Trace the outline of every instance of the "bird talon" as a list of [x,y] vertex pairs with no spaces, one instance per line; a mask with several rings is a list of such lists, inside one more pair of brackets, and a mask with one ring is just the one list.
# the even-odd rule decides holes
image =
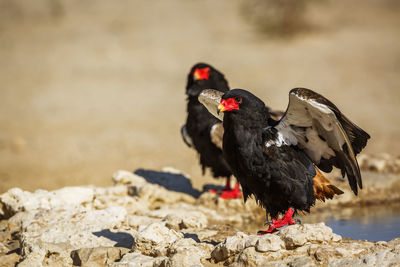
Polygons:
[[257,233],[257,235],[271,234],[278,231],[279,230],[275,228],[270,226],[268,229],[269,230],[259,230]]
[[271,220],[267,220],[264,224],[264,226],[268,226],[273,225],[273,221]]
[[223,190],[219,196],[220,198],[227,199],[231,199],[240,198],[242,197],[242,193],[239,191],[231,190],[227,191]]

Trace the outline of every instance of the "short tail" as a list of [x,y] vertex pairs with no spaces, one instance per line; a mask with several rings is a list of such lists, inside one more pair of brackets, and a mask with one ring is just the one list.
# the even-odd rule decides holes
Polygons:
[[330,182],[319,170],[316,166],[315,168],[316,172],[316,176],[314,177],[313,178],[313,184],[314,195],[318,200],[325,201],[325,199],[332,199],[335,195],[339,195],[344,193],[344,192],[332,184]]

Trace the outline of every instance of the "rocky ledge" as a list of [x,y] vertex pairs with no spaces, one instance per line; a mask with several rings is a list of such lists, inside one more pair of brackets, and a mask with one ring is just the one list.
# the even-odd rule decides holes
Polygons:
[[378,154],[361,154],[357,156],[360,168],[363,170],[376,172],[383,173],[400,173],[400,156],[395,157],[389,154],[385,153],[382,153]]
[[[161,172],[140,170],[135,174],[125,171],[118,171],[113,176],[114,186],[106,188],[89,186],[83,187],[68,187],[53,191],[37,190],[34,194],[15,187],[0,196],[0,202],[3,219],[0,224],[0,266],[103,266],[224,266],[355,266],[360,265],[373,266],[380,265],[385,266],[396,265],[400,260],[400,238],[387,242],[373,242],[344,239],[322,223],[289,226],[274,234],[259,236],[255,235],[256,229],[261,226],[264,212],[252,201],[243,206],[242,199],[232,200],[223,200],[210,193],[201,193],[191,187],[190,179],[175,170],[167,169]],[[331,207],[358,203],[353,201],[350,194],[340,200],[323,203]],[[391,180],[386,187],[380,187],[379,195],[386,190],[393,190],[391,182],[398,183],[398,179]]]

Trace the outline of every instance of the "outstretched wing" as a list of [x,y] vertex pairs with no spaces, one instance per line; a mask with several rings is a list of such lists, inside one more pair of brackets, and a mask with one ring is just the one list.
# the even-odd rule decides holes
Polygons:
[[336,106],[327,99],[311,90],[304,88],[295,88],[290,91],[289,96],[289,104],[285,114],[274,128],[277,130],[277,140],[274,142],[270,140],[266,144],[267,147],[271,145],[295,145],[304,150],[313,162],[322,170],[326,172],[330,172],[333,166],[340,168],[343,178],[346,173],[353,192],[357,195],[358,187],[362,188],[362,181],[359,167],[355,156],[366,146],[367,141],[370,137],[366,132],[353,123],[342,114]]

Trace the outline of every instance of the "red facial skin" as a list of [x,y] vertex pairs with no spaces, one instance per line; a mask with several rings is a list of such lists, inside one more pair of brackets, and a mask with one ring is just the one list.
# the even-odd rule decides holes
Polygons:
[[227,98],[229,99],[223,99],[220,103],[219,107],[218,107],[221,112],[236,110],[240,109],[239,108],[239,104],[241,103],[241,99],[231,98]]
[[209,70],[210,72],[210,68],[208,67],[204,68],[200,68],[195,70],[193,74],[194,76],[194,80],[208,80],[210,75]]

